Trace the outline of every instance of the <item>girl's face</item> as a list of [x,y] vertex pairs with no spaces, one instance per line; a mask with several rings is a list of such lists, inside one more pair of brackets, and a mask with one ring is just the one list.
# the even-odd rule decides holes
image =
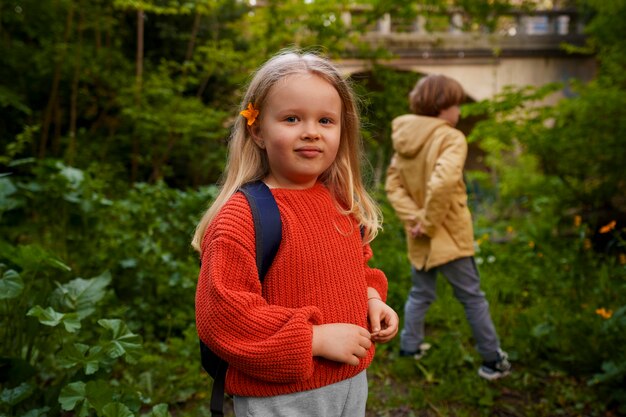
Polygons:
[[295,74],[286,77],[271,88],[264,105],[260,110],[260,119],[258,124],[252,126],[251,133],[256,143],[267,151],[270,169],[270,174],[264,179],[269,186],[280,188],[305,189],[313,186],[320,174],[329,168],[336,158],[340,142],[341,130],[342,102],[338,93],[332,85],[318,76],[311,74]]

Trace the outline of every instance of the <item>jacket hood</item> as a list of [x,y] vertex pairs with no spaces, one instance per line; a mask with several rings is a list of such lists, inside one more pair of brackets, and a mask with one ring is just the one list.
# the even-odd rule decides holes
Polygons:
[[422,116],[411,114],[396,117],[392,122],[392,137],[393,147],[396,152],[404,157],[410,158],[416,155],[431,136],[434,131],[441,126],[449,124],[445,120],[433,117]]

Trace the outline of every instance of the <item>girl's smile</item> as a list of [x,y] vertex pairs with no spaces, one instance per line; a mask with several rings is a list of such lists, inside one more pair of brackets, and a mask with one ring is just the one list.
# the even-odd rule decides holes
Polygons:
[[341,136],[342,102],[337,90],[328,82],[319,76],[309,73],[289,75],[271,89],[260,113],[260,122],[252,126],[250,131],[253,138],[258,145],[266,150],[271,171],[265,180],[272,187],[289,188],[309,188],[314,185],[320,175],[330,167],[336,158]]
[[323,152],[319,147],[311,146],[303,146],[303,147],[295,149],[295,151],[305,158],[314,158]]

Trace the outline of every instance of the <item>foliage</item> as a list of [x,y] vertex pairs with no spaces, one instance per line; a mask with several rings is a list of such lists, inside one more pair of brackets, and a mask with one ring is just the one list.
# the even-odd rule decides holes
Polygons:
[[[0,177],[1,202],[0,213],[3,219],[0,249],[2,303],[1,350],[2,364],[3,414],[20,415],[30,410],[47,408],[53,416],[64,410],[72,410],[81,415],[145,414],[147,405],[154,408],[148,415],[167,415],[167,408],[152,401],[156,397],[172,404],[187,400],[199,390],[185,389],[185,385],[199,386],[201,376],[197,364],[197,341],[193,324],[193,298],[198,261],[188,245],[197,218],[214,193],[214,186],[187,193],[158,183],[153,185],[140,184],[113,200],[104,197],[102,183],[90,174],[49,160],[39,164],[23,165],[21,175]],[[154,369],[167,356],[173,357],[173,368]],[[154,382],[173,378],[177,384],[162,387]],[[72,278],[77,273],[97,274],[91,279]],[[5,239],[21,241],[16,246]],[[52,248],[57,256],[43,247]]]
[[[100,416],[131,415],[150,402],[128,386],[123,377],[112,370],[122,362],[134,363],[142,352],[141,337],[129,330],[124,321],[118,318],[96,318],[102,313],[99,307],[109,295],[107,289],[112,279],[109,271],[88,279],[78,278],[68,279],[70,268],[39,246],[29,245],[14,247],[3,241],[0,245],[3,263],[10,260],[11,264],[1,264],[2,277],[0,285],[11,290],[3,294],[1,336],[2,340],[0,365],[3,371],[0,411],[8,415],[56,415],[62,410],[75,410],[78,415],[96,415]],[[168,416],[167,405],[154,405],[148,416]]]
[[[393,71],[375,63],[390,54],[359,41],[359,35],[390,10],[410,24],[418,12],[429,9],[429,26],[448,20],[450,5],[461,14],[464,30],[494,32],[498,14],[509,6],[505,1],[365,1],[349,26],[341,14],[353,6],[350,1],[268,1],[260,8],[239,0],[53,1],[0,1],[0,172],[0,416],[100,415],[188,416],[206,414],[210,380],[200,371],[193,308],[197,258],[188,245],[197,220],[215,194],[214,184],[223,170],[225,147],[242,88],[254,68],[278,49],[293,46],[321,50],[331,56],[372,59],[372,71],[352,77],[363,102],[366,149],[373,168],[373,191],[385,215],[385,229],[374,243],[373,266],[383,269],[389,278],[389,302],[400,314],[410,283],[402,228],[380,189],[390,152],[389,121],[406,110],[408,92],[420,75]],[[473,189],[479,268],[499,333],[514,362],[514,375],[497,385],[479,380],[475,374],[479,362],[462,310],[443,280],[438,283],[440,298],[428,313],[428,334],[434,349],[418,364],[396,356],[398,340],[380,347],[370,374],[369,415],[511,415],[625,415],[626,347],[625,265],[624,140],[624,2],[585,0],[579,6],[590,19],[588,50],[596,51],[600,64],[598,78],[588,85],[570,84],[510,90],[493,100],[463,107],[464,115],[483,117],[469,137],[486,151],[489,172],[468,173]],[[555,106],[545,106],[543,99],[565,87],[570,95]]]
[[[621,113],[626,102],[622,91],[606,88],[594,82],[584,86],[573,86],[579,94],[574,98],[563,100],[554,106],[523,107],[531,100],[539,100],[560,86],[549,86],[539,89],[529,88],[505,92],[493,101],[480,103],[465,108],[466,114],[486,113],[490,116],[472,131],[470,140],[480,140],[481,147],[488,151],[488,162],[499,177],[499,202],[504,210],[515,209],[534,212],[545,217],[553,217],[558,225],[559,213],[570,213],[574,211],[582,215],[596,228],[614,218],[620,218],[626,215],[626,206],[623,201],[624,183],[619,169],[626,161],[626,154],[623,150],[623,135],[626,131]],[[602,119],[595,116],[599,113],[604,115]]]
[[[223,168],[225,145],[242,88],[252,71],[269,56],[281,49],[291,47],[318,50],[332,57],[354,56],[374,60],[390,56],[389,52],[361,40],[360,34],[372,28],[380,17],[390,11],[408,21],[424,10],[447,18],[450,2],[441,0],[415,2],[391,1],[364,1],[359,7],[348,1],[302,0],[251,2],[235,0],[145,1],[65,0],[47,2],[21,0],[0,3],[0,54],[4,57],[0,71],[0,146],[11,158],[52,157],[68,165],[85,170],[95,160],[115,166],[117,179],[129,182],[156,182],[161,180],[178,187],[216,182]],[[463,0],[455,2],[468,30],[490,26],[492,21],[507,8],[508,1],[479,2]],[[396,82],[391,72],[374,67],[371,92],[379,93],[378,84],[404,97],[404,81]],[[383,137],[373,127],[372,132],[377,171],[388,155],[380,147]],[[0,163],[4,171],[11,160],[2,156]],[[354,20],[347,21],[344,14],[353,11]],[[376,112],[371,114],[378,127]]]

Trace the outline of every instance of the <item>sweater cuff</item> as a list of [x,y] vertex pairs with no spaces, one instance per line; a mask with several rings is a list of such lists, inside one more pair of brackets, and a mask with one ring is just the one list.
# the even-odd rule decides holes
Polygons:
[[368,287],[374,288],[380,295],[382,300],[386,302],[387,298],[388,283],[386,278],[384,274],[381,270],[377,269],[370,269],[367,273],[366,279]]

